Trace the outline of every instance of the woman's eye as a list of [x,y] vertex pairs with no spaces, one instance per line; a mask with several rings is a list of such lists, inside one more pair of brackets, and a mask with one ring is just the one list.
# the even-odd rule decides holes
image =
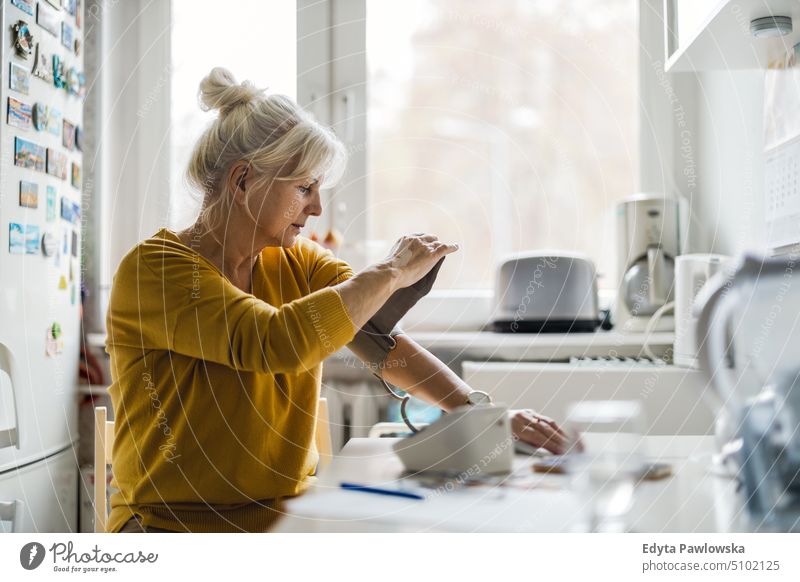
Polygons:
[[311,187],[309,186],[299,186],[298,189],[300,191],[304,194],[307,194],[311,192]]

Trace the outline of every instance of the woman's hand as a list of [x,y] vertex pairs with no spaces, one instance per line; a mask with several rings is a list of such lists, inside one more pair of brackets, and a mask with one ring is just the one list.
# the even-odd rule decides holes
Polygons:
[[[571,444],[571,440],[567,434],[553,419],[537,413],[530,409],[509,410],[512,432],[515,438],[537,447],[542,447],[555,454],[563,454],[567,452]],[[578,449],[583,450],[579,439],[576,444]]]
[[397,288],[403,288],[412,285],[424,277],[436,264],[442,257],[458,250],[459,246],[455,244],[450,244],[439,241],[437,236],[430,234],[415,233],[410,235],[406,235],[397,240],[384,263],[391,267],[397,274],[396,284]]
[[417,233],[399,238],[388,257],[384,260],[369,266],[358,274],[335,286],[355,328],[360,329],[385,303],[395,291],[415,284],[428,274],[444,256],[457,250],[459,245],[442,243],[436,236]]

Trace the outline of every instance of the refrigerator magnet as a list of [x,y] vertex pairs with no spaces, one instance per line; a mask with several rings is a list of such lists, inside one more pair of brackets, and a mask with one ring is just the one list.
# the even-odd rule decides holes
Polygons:
[[[76,225],[80,220],[80,206],[64,197],[61,197],[61,217],[71,223]],[[65,254],[67,249],[65,248]]]
[[68,121],[69,120],[63,119],[62,145],[68,150],[74,150],[75,146],[75,125]]
[[68,286],[67,287],[67,282],[66,277],[62,274],[59,279],[59,284],[58,286],[59,290],[66,290]]
[[25,226],[25,250],[26,254],[34,255],[38,255],[40,251],[40,230],[38,226],[29,224]]
[[81,186],[81,171],[79,165],[73,162],[71,166],[72,171],[71,172],[71,183],[74,188],[80,190]]
[[37,5],[37,24],[55,37],[59,37],[60,27],[60,19],[58,13],[48,8],[40,1]]
[[46,334],[45,351],[48,356],[53,357],[63,352],[64,340],[61,325],[57,322],[55,322],[49,326],[48,326]]
[[70,67],[66,73],[66,87],[68,94],[75,95],[79,95],[81,91],[81,84],[78,71],[75,67]]
[[48,357],[55,357],[58,352],[57,344],[58,342],[49,335],[49,329],[47,335],[45,342],[45,352]]
[[46,220],[49,222],[56,220],[56,200],[57,194],[56,189],[52,186],[47,185],[46,190]]
[[30,82],[28,70],[10,61],[9,82],[9,88],[22,94],[28,95]]
[[10,125],[22,129],[27,130],[31,128],[32,124],[33,109],[32,106],[9,96],[8,99],[7,122]]
[[75,38],[73,48],[75,56],[79,56],[81,47],[80,40],[79,38]]
[[17,55],[25,59],[27,59],[33,52],[34,39],[27,22],[20,20],[12,26],[13,36],[14,34],[13,45]]
[[37,101],[32,108],[32,121],[34,129],[38,131],[42,131],[47,128],[48,114],[49,116],[48,106]]
[[50,58],[41,48],[41,43],[36,43],[34,62],[34,66],[31,74],[36,77],[48,83],[53,82],[52,74],[50,68]]
[[83,133],[80,126],[75,126],[75,137],[74,141],[75,143],[75,147],[78,151],[82,151],[82,143]]
[[74,35],[72,26],[66,22],[62,20],[61,27],[61,42],[63,46],[69,50],[73,50],[74,42]]
[[65,154],[53,148],[46,148],[46,169],[47,173],[63,180],[67,179],[67,158]]
[[45,257],[49,257],[54,255],[57,250],[57,242],[55,237],[52,233],[48,231],[43,234],[41,243],[42,247],[42,251]]
[[21,180],[20,182],[19,195],[19,205],[23,207],[32,208],[38,208],[38,183]]
[[[78,233],[73,230],[72,233],[72,238],[71,253],[73,257],[78,257]],[[70,272],[72,277],[72,268]]]
[[24,226],[17,223],[9,223],[9,253],[14,254],[25,254],[25,241]]
[[76,287],[75,283],[72,283],[70,287],[70,303],[73,305],[77,304],[76,303],[76,295],[77,295],[76,291]]
[[11,0],[11,4],[31,16],[35,15],[34,14],[34,7],[35,3],[34,0]]
[[50,106],[48,109],[48,115],[46,124],[46,128],[48,132],[55,136],[60,136],[61,129],[62,123],[62,115],[60,111],[54,107]]
[[53,55],[52,60],[52,66],[53,82],[55,87],[60,89],[66,86],[64,67],[63,63],[58,55]]
[[28,169],[33,169],[37,171],[43,171],[45,167],[45,148],[32,142],[16,137],[15,138],[15,154],[14,165]]

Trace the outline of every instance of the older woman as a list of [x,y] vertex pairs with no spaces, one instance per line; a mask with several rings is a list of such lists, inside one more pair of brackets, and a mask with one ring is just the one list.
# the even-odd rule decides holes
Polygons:
[[[322,214],[319,190],[322,180],[333,173],[344,157],[341,142],[287,98],[263,93],[247,82],[238,85],[228,70],[216,68],[200,83],[201,106],[220,111],[194,148],[188,170],[189,181],[205,195],[201,212],[194,226],[178,233],[163,229],[131,250],[120,264],[114,280],[107,323],[113,382],[109,389],[117,419],[113,456],[114,478],[108,531],[267,531],[280,514],[280,499],[301,494],[310,484],[318,459],[313,437],[321,380],[321,362],[330,354],[351,343],[395,292],[434,274],[443,257],[459,248],[432,235],[415,234],[398,239],[387,259],[355,274],[349,265],[299,233],[309,217]],[[380,367],[383,379],[448,411],[469,402],[471,390],[452,371],[405,335],[393,333],[393,347]],[[514,411],[511,425],[519,438],[559,453],[566,444],[562,430],[551,420],[528,411]]]

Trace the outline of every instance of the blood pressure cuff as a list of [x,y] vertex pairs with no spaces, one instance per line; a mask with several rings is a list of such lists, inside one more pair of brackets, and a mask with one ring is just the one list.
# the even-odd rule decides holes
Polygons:
[[354,339],[346,346],[367,365],[374,374],[382,378],[384,362],[388,354],[396,345],[395,336],[403,332],[398,325],[399,320],[425,295],[431,290],[444,259],[443,256],[428,273],[413,285],[397,290],[390,297],[378,311],[356,334]]

